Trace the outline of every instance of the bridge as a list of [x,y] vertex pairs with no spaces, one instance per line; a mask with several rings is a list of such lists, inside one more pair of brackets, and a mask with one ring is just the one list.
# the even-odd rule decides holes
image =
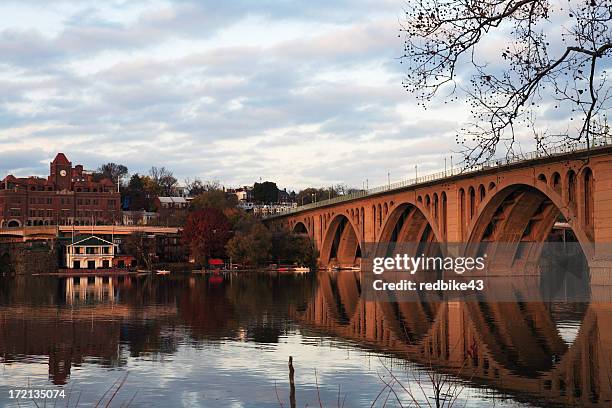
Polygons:
[[612,140],[605,139],[592,146],[575,146],[545,153],[534,153],[508,159],[492,161],[468,170],[456,169],[302,206],[292,211],[266,218],[266,222],[272,229],[283,229],[308,235],[314,242],[319,251],[320,266],[358,266],[368,243],[388,244],[393,243],[461,243],[482,248],[492,243],[501,242],[511,244],[544,242],[555,225],[563,226],[572,232],[587,258],[594,283],[612,284],[611,252],[604,244],[612,244]]

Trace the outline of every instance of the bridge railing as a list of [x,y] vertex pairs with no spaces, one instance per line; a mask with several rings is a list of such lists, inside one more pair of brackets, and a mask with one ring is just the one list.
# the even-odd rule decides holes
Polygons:
[[454,167],[450,169],[430,174],[380,186],[333,198],[299,206],[295,208],[291,208],[283,212],[267,216],[267,219],[294,213],[369,196],[385,192],[444,179],[458,175],[474,173],[486,170],[529,161],[537,159],[573,153],[612,145],[612,136],[601,136],[591,141],[590,147],[586,142],[567,144],[550,148],[545,151],[534,151],[522,154],[518,154],[507,157],[491,159],[479,165],[468,167]]

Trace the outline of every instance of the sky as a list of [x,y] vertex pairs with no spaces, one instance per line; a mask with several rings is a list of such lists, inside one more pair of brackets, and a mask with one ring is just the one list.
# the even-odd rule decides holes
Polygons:
[[182,183],[187,177],[218,181],[227,186],[247,185],[260,180],[270,180],[290,189],[345,183],[357,187],[378,185],[414,177],[416,165],[420,175],[443,169],[457,150],[455,133],[468,118],[465,103],[435,104],[427,110],[417,106],[416,98],[401,87],[405,73],[398,59],[403,50],[402,38],[398,38],[403,1],[381,0],[294,1],[121,0],[83,1],[3,0],[0,9],[0,175],[47,175],[49,163],[58,151],[64,152],[72,162],[93,169],[106,162],[124,163],[132,173],[146,173],[151,166],[166,166]]

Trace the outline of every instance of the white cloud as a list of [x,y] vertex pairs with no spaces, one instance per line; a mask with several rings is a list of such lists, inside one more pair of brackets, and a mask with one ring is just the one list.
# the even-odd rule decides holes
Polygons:
[[[72,161],[94,167],[106,161],[123,162],[134,172],[143,172],[152,165],[171,167],[180,179],[197,176],[218,179],[227,184],[250,184],[261,177],[290,188],[345,182],[360,187],[367,177],[370,186],[385,182],[389,170],[394,179],[411,177],[415,162],[432,169],[443,165],[441,146],[454,147],[454,126],[462,120],[461,107],[440,106],[436,114],[422,112],[401,86],[402,72],[396,59],[403,47],[397,33],[401,3],[372,1],[308,2],[218,2],[166,1],[53,3],[30,0],[0,4],[0,15],[6,16],[0,26],[0,86],[0,171],[22,174],[46,174],[48,164],[42,158],[64,150]],[[42,7],[35,24],[23,23],[23,16]]]

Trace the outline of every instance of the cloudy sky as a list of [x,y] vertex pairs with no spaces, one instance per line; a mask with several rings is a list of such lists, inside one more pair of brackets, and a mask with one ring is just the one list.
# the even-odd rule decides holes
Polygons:
[[344,182],[360,188],[367,178],[370,186],[386,183],[388,171],[393,182],[413,176],[416,163],[421,174],[443,168],[445,155],[450,162],[456,131],[466,119],[463,104],[440,105],[426,111],[416,107],[414,96],[405,92],[401,84],[404,73],[398,59],[404,46],[398,32],[403,3],[397,0],[279,1],[135,0],[79,1],[3,0],[0,7],[0,175],[47,175],[49,161],[61,150],[73,161],[92,169],[109,160],[127,165],[131,172],[146,172],[152,165],[168,167],[181,181],[188,177],[219,180],[227,186],[249,184],[260,179],[276,181],[281,187],[295,188]]

